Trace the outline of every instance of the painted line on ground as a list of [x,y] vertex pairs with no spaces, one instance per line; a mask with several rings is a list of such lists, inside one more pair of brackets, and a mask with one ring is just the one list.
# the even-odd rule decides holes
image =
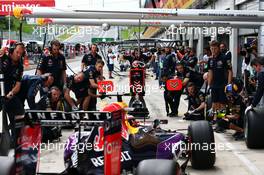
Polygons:
[[252,174],[257,175],[263,175],[264,173],[264,172],[261,172],[250,160],[246,158],[247,157],[241,154],[237,151],[235,151],[239,149],[236,146],[229,142],[228,141],[223,135],[215,133],[215,135],[221,142],[226,143],[226,145],[240,161],[243,162],[243,163],[249,170]]

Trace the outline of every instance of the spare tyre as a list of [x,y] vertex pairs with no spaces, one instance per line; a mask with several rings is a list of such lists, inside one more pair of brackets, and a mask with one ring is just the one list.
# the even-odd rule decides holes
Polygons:
[[264,148],[264,141],[263,137],[264,133],[264,126],[263,128],[264,120],[264,109],[262,108],[254,108],[254,110],[248,111],[245,115],[245,141],[248,148]]
[[188,128],[189,146],[188,145],[189,150],[189,154],[191,162],[193,168],[198,169],[208,169],[213,167],[215,162],[215,146],[213,130],[208,121],[195,121],[190,124]]

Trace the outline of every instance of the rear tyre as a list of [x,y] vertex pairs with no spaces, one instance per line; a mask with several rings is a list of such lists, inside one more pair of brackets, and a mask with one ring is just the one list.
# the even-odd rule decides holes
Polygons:
[[264,148],[264,141],[263,137],[264,133],[264,126],[263,128],[264,119],[263,114],[264,116],[264,109],[258,108],[252,111],[248,111],[246,115],[245,113],[245,141],[248,148],[253,148],[257,149],[260,148]]
[[207,121],[195,121],[190,124],[188,128],[189,144],[190,154],[190,158],[192,166],[195,169],[208,169],[213,167],[215,162],[215,147],[213,130],[212,128]]
[[136,175],[177,175],[181,174],[180,166],[179,165],[176,161],[164,159],[147,159],[149,160],[144,160],[140,162],[138,166],[136,171]]

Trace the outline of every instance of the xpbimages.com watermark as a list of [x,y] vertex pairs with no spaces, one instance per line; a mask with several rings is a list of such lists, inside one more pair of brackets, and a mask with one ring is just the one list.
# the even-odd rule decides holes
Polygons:
[[[231,151],[230,147],[231,147],[230,143],[191,143],[187,144],[183,142],[179,141],[181,142],[173,143],[164,143],[163,149],[159,149],[159,151],[169,152],[173,154],[178,151],[210,151],[211,153],[215,153],[219,151]],[[70,151],[74,152],[74,151],[78,150],[79,153],[83,153],[89,151],[96,151],[94,152],[103,151],[104,149],[102,145],[102,147],[90,142],[73,144],[69,145],[69,143],[48,142],[48,143],[33,144],[34,149],[40,149],[40,153],[47,151],[58,151],[65,150],[66,147],[68,151]]]
[[130,92],[131,89],[133,91],[131,92],[140,93],[145,93],[145,95],[149,95],[155,92],[160,92],[161,87],[158,85],[153,85],[155,86],[149,85],[144,85],[146,86],[138,85],[131,85],[127,84],[129,85],[120,85],[112,86],[108,85],[104,86],[98,86],[98,91],[101,92],[105,93],[118,92],[122,92],[127,93],[125,92]]
[[164,151],[175,153],[175,151],[210,151],[211,153],[215,153],[218,151],[230,151],[230,146],[232,146],[228,143],[205,143],[207,142],[201,143],[189,143],[187,144],[181,141],[180,142],[174,143],[165,143],[164,146]]
[[82,26],[77,26],[79,27],[74,26],[68,27],[70,26],[62,25],[51,25],[49,24],[45,26],[34,26],[33,30],[32,35],[37,35],[41,37],[46,33],[49,35],[62,35],[66,34],[69,35],[73,35],[78,34],[82,36],[89,35],[99,35],[104,31],[100,29],[100,27]]
[[176,35],[178,34],[183,35],[187,34],[188,35],[194,34],[195,35],[201,35],[199,34],[214,36],[225,34],[230,35],[232,34],[232,27],[186,27],[181,25],[177,26],[171,25],[173,26],[167,27],[166,26],[165,30],[166,35]]
[[44,151],[57,151],[64,150],[66,149],[70,151],[74,151],[78,150],[79,153],[84,153],[86,151],[103,151],[103,147],[93,143],[88,142],[86,143],[70,144],[68,141],[67,143],[51,142],[48,141],[47,143],[33,144],[34,149],[38,149],[39,147],[41,154]]

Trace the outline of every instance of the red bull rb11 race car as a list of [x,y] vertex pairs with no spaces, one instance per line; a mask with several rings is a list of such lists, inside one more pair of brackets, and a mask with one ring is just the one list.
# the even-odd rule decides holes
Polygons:
[[[0,157],[5,161],[0,167],[0,174],[64,174],[102,174],[109,175],[128,174],[128,173],[141,175],[146,174],[185,174],[185,170],[189,161],[191,161],[192,167],[198,169],[204,169],[213,168],[215,161],[214,137],[212,128],[207,121],[198,121],[192,122],[187,130],[187,135],[178,131],[173,131],[162,129],[161,125],[166,124],[167,120],[158,120],[142,122],[136,120],[133,116],[129,116],[126,111],[130,110],[124,102],[116,102],[108,105],[100,111],[92,112],[85,112],[81,111],[77,112],[39,111],[27,111],[24,118],[17,122],[20,132],[15,151],[15,160],[10,157]],[[38,152],[40,148],[38,147],[41,142],[40,126],[66,125],[73,122],[77,127],[76,131],[67,140],[64,151],[64,158],[65,170],[60,173],[52,173],[36,172],[39,158]]]

